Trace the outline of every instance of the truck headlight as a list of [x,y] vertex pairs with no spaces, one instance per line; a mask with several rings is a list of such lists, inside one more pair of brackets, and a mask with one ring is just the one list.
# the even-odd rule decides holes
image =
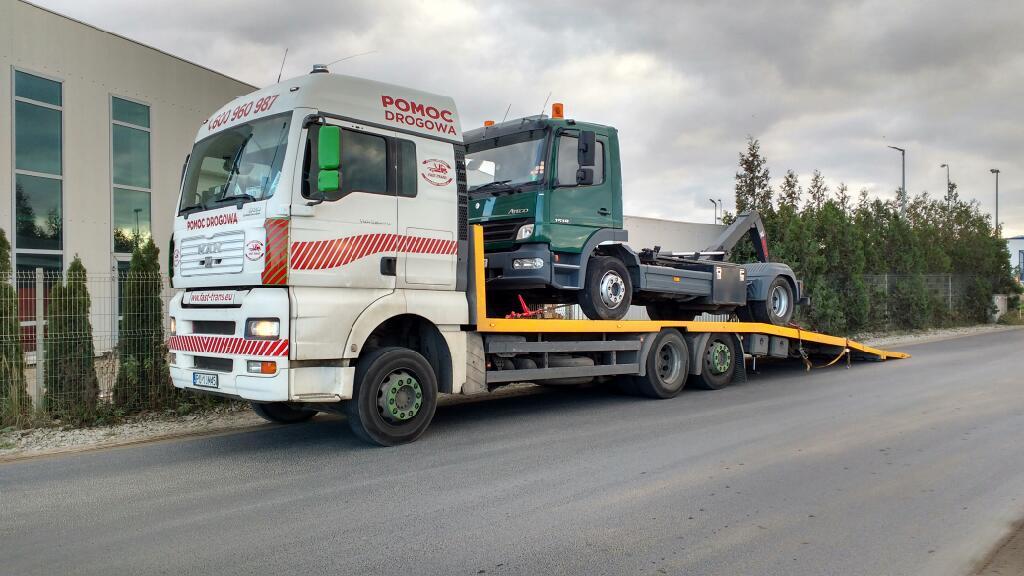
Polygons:
[[516,236],[516,240],[523,240],[529,238],[533,235],[534,229],[534,224],[527,224],[520,227],[517,232]]
[[264,318],[258,319],[247,319],[245,329],[245,338],[250,339],[272,340],[280,337],[280,321],[277,319]]
[[513,269],[518,270],[531,270],[544,268],[544,260],[541,258],[525,258],[521,259],[513,259]]

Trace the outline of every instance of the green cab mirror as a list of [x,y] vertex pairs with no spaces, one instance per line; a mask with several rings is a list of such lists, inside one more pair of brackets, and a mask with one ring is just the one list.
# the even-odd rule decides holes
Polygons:
[[340,160],[341,134],[340,128],[336,126],[321,126],[318,132],[317,151],[318,161],[317,188],[320,193],[328,193],[340,190],[341,182]]

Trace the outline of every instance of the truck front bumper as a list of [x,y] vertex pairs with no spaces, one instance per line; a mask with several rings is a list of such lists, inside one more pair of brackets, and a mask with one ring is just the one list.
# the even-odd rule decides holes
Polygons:
[[[553,257],[548,245],[539,243],[521,244],[512,251],[488,252],[485,257],[487,286],[492,289],[503,290],[518,290],[541,289],[553,286],[557,288],[562,287],[552,283]],[[542,266],[535,268],[516,268],[515,263],[517,261],[532,261],[541,260]]]
[[[256,288],[247,290],[216,290],[218,301],[226,304],[213,306],[189,303],[185,292],[176,293],[170,304],[169,315],[175,319],[176,331],[168,340],[168,348],[171,354],[171,378],[175,387],[258,402],[330,402],[351,398],[355,367],[333,366],[294,366],[291,356],[288,290],[276,288]],[[253,318],[276,318],[280,323],[279,337],[272,339],[253,339],[245,334],[246,321]],[[273,370],[267,370],[264,363],[273,363]]]

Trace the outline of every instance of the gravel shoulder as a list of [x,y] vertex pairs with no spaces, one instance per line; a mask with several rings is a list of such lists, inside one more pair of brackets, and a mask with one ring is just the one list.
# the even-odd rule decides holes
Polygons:
[[[0,463],[34,457],[121,446],[188,436],[209,435],[272,425],[259,418],[244,403],[231,406],[199,412],[184,416],[169,414],[145,414],[133,417],[122,423],[80,429],[46,428],[0,431]],[[892,349],[899,347],[1023,328],[1019,326],[980,325],[967,327],[932,330],[915,333],[865,335],[857,340],[871,346]],[[527,384],[506,387],[482,398],[455,396],[444,398],[439,402],[443,405],[476,401],[486,398],[537,393],[543,393],[544,389]]]

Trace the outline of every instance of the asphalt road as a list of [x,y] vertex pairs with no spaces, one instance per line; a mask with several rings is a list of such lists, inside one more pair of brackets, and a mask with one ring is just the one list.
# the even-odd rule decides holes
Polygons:
[[912,360],[859,364],[807,374],[795,368],[765,368],[748,383],[717,392],[689,391],[670,401],[643,400],[594,391],[559,392],[450,406],[440,409],[431,430],[416,444],[391,449],[369,448],[355,441],[340,418],[318,418],[307,424],[40,459],[0,465],[0,573],[23,576],[34,574],[686,574],[690,575],[965,574],[1024,512],[1024,380],[1021,375],[1024,330],[912,346]]

